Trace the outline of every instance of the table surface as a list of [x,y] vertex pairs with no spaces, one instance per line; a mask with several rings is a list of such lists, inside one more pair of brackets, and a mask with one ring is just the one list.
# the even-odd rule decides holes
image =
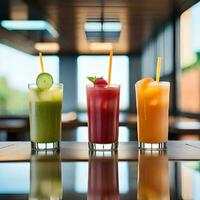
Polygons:
[[30,142],[0,142],[0,199],[46,199],[101,200],[107,200],[150,199],[182,199],[186,200],[193,199],[200,199],[199,189],[200,185],[200,141],[169,141],[167,151],[154,152],[148,151],[138,151],[136,142],[119,143],[119,148],[117,153],[103,152],[92,153],[88,151],[87,143],[69,142],[62,142],[60,152],[50,152],[46,153],[42,152],[36,153],[31,151]]
[[[200,160],[200,141],[169,141],[167,144],[167,150],[165,151],[167,155],[169,160]],[[11,161],[30,161],[31,157],[31,146],[30,142],[0,142],[0,162]],[[60,150],[61,160],[66,161],[86,161],[89,159],[90,153],[88,149],[88,144],[85,142],[61,142],[61,148]],[[123,142],[119,143],[117,154],[118,160],[130,161],[134,161],[138,159],[138,153],[137,142]],[[96,152],[100,154],[104,152]]]

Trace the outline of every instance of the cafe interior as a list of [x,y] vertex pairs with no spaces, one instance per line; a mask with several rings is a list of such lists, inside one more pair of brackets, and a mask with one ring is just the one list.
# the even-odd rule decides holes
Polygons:
[[[199,200],[200,174],[200,25],[200,0],[194,0],[59,0],[0,0],[0,199],[5,200],[9,199],[52,200],[66,199],[73,200],[127,200],[131,199],[146,200]],[[41,61],[38,53],[42,51],[42,61],[45,71],[52,75],[54,82],[64,84],[63,91],[61,122],[61,146],[59,151],[31,151],[30,120],[30,107],[29,84],[35,84],[41,71]],[[88,114],[86,85],[91,84],[87,77],[102,77],[107,81],[109,74],[110,65],[112,64],[111,83],[120,85],[118,137],[118,150],[112,151],[91,151],[88,147]],[[169,109],[168,121],[164,120],[168,127],[167,138],[168,136],[167,148],[163,150],[144,150],[138,149],[139,120],[136,82],[144,78],[150,77],[157,81],[158,56],[161,60],[159,76],[160,81],[170,82]],[[56,118],[53,113],[51,122],[46,119],[42,126],[48,127]],[[156,126],[163,122],[158,116]]]

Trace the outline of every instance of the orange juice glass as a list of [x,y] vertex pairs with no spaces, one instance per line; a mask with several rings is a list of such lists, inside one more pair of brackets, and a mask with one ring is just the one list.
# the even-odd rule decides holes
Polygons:
[[166,143],[168,139],[168,120],[169,102],[170,82],[157,82],[150,78],[144,78],[135,84],[136,97],[137,111],[137,122],[138,140],[139,148],[146,149],[148,148],[153,149],[166,149]]

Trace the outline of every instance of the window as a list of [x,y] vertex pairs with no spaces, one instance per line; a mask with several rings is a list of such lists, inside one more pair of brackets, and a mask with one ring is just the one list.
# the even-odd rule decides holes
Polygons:
[[156,67],[157,57],[159,56],[163,57],[162,58],[161,77],[167,76],[171,74],[173,70],[173,29],[171,24],[167,24],[159,34],[152,40],[148,43],[144,49],[142,56],[142,77],[155,77],[156,73]]
[[182,14],[180,20],[180,62],[181,64],[179,80],[179,107],[180,111],[190,113],[200,113],[200,36],[200,25],[199,21],[200,17],[200,3],[196,4]]
[[[88,127],[79,127],[77,128],[76,141],[81,142],[88,142]],[[126,142],[130,141],[130,132],[128,128],[126,127],[124,127],[120,126],[119,129],[119,142]]]
[[[95,75],[99,77],[103,76],[106,80],[107,78],[108,64],[109,60],[108,56],[79,56],[78,59],[78,70],[77,74],[78,80],[78,106],[80,110],[85,110],[86,108],[86,86],[89,82],[86,77],[91,76],[95,76]],[[111,82],[116,84],[120,84],[121,85],[120,96],[120,110],[124,110],[128,109],[129,105],[129,61],[128,56],[113,56],[112,78]]]
[[[36,78],[39,72],[40,74],[39,60],[38,56],[32,56],[2,44],[0,44],[0,115],[13,114],[28,114],[28,100],[27,96],[28,90],[28,83],[35,83]],[[45,70],[53,75],[55,82],[58,82],[59,76],[59,58],[56,56],[44,56],[44,60]]]

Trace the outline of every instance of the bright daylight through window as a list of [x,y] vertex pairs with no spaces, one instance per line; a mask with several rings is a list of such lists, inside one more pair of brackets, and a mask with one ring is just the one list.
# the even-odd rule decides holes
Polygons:
[[[88,76],[96,76],[100,77],[102,76],[106,79],[107,79],[108,73],[108,64],[109,60],[108,56],[79,56],[78,59],[78,91],[78,106],[80,110],[85,110],[86,108],[86,85],[90,83],[87,79]],[[113,56],[112,78],[111,83],[114,84],[119,84],[121,85],[120,104],[120,110],[124,110],[128,109],[129,105],[129,61],[128,56]]]
[[187,10],[181,15],[180,22],[180,50],[181,72],[179,78],[180,82],[179,83],[179,108],[182,112],[193,113],[200,113],[200,36],[200,25],[199,21],[200,17],[200,3],[198,3],[191,8]]
[[[28,95],[27,97],[28,89],[28,83],[35,83],[36,78],[40,71],[39,61],[38,56],[32,56],[10,47],[0,44],[0,61],[1,59],[0,66],[0,115],[15,114],[28,114]],[[58,82],[59,78],[59,58],[56,56],[44,56],[44,62],[46,71],[50,73],[53,77],[55,82]]]

